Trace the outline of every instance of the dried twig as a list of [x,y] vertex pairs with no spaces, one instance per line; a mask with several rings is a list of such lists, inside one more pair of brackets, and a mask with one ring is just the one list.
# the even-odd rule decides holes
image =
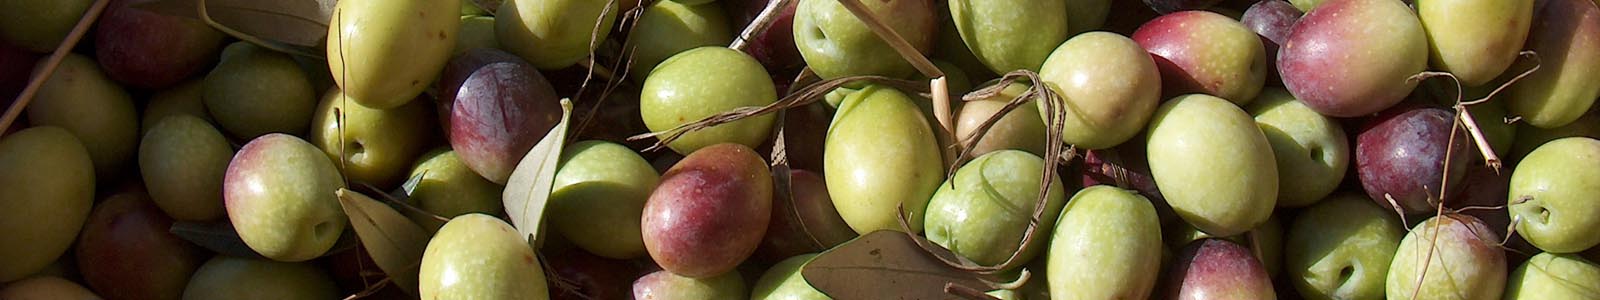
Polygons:
[[756,35],[764,33],[771,27],[784,8],[792,4],[797,0],[770,0],[760,13],[753,20],[734,40],[728,48],[744,52],[749,40],[754,39]]
[[830,92],[839,87],[858,82],[881,84],[926,97],[930,97],[927,90],[922,89],[924,86],[916,82],[880,76],[855,76],[822,81],[806,87],[771,104],[759,107],[742,107],[716,114],[697,121],[681,125],[672,129],[638,135],[628,138],[628,140],[640,140],[654,137],[660,140],[644,151],[652,151],[659,149],[688,133],[748,118],[771,113],[786,109],[807,105],[821,100]]
[[29,83],[0,118],[0,136],[4,135],[6,130],[13,124],[20,115],[24,108],[30,104],[35,96],[65,58],[80,41],[86,33],[97,20],[110,3],[110,0],[96,0],[84,14],[68,34],[30,79]]
[[[1048,125],[1047,135],[1051,142],[1047,143],[1040,185],[1032,214],[1017,249],[1003,263],[988,266],[976,264],[963,257],[948,257],[937,255],[932,256],[955,268],[985,274],[994,274],[1015,268],[1025,262],[1022,256],[1030,246],[1041,241],[1038,237],[1045,231],[1042,224],[1053,183],[1058,180],[1058,166],[1068,163],[1076,157],[1075,146],[1067,145],[1058,138],[1065,129],[1065,121],[1067,110],[1060,106],[1068,104],[1054,92],[1040,85],[1034,85],[1032,89],[1020,96],[990,119],[991,122],[1016,106],[1031,100],[1041,101]],[[916,236],[908,225],[908,216],[902,203],[899,209],[897,218],[904,232],[912,236],[912,240],[930,253],[938,253],[937,248],[942,248]],[[1040,82],[1038,74],[1027,70],[1018,70],[1006,75],[997,86],[1009,85],[1010,81],[1025,79]],[[970,150],[964,150],[952,166],[948,177],[953,182],[945,183],[954,185],[954,173],[970,154]],[[990,93],[995,86],[972,92],[978,94]],[[977,131],[979,135],[987,129]]]
[[984,292],[968,287],[951,283],[947,283],[944,287],[944,291],[949,294],[967,299],[976,300],[1001,300],[1001,299],[984,293]]

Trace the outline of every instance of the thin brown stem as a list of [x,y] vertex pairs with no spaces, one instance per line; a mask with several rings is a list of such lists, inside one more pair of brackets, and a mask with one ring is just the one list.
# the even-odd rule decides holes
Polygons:
[[840,3],[857,18],[865,23],[870,30],[883,40],[927,78],[939,78],[946,75],[909,42],[876,17],[860,0],[835,0]]
[[577,64],[582,67],[587,69],[595,75],[606,80],[614,80],[616,77],[615,73],[605,66],[598,64],[597,65],[593,59],[586,59],[584,60],[580,60]]
[[384,288],[393,283],[392,278],[386,277],[374,284],[366,286],[363,290],[355,294],[342,298],[345,300],[351,300],[365,298],[373,295],[380,291]]
[[949,145],[941,145],[942,155],[946,166],[953,166],[957,160],[956,154],[963,152],[963,145],[955,137],[947,77],[940,76],[931,80],[930,87],[933,103],[934,114],[939,124],[939,134],[942,140],[949,142]]
[[768,114],[782,110],[807,105],[823,99],[828,93],[841,86],[857,82],[865,82],[883,85],[903,91],[915,93],[921,96],[931,97],[920,83],[898,79],[879,76],[855,76],[822,81],[808,86],[773,103],[758,107],[754,106],[742,107],[709,116],[698,121],[687,123],[669,130],[641,134],[628,138],[628,140],[640,140],[650,138],[657,138],[658,142],[644,151],[652,151],[663,147],[687,133],[756,116]]
[[999,298],[988,295],[981,291],[968,287],[947,282],[944,288],[945,293],[971,300],[1002,300]]
[[111,0],[96,0],[84,14],[78,22],[47,59],[40,69],[30,79],[29,83],[0,118],[0,137],[13,124],[20,115],[24,108],[30,104],[43,85],[52,75],[64,59],[81,40],[86,33],[98,19],[109,4]]

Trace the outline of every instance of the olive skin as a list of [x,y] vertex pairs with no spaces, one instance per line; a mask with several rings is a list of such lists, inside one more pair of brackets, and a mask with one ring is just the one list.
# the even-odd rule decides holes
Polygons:
[[828,192],[841,216],[857,233],[864,234],[879,230],[902,230],[897,220],[897,208],[903,204],[909,218],[910,229],[914,232],[922,231],[925,208],[929,200],[943,180],[942,158],[931,127],[915,103],[902,92],[889,87],[870,85],[845,96],[830,126],[824,146],[824,171]]

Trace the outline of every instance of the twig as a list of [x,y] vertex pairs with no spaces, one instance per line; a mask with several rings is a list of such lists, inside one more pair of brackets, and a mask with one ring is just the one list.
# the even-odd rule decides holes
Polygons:
[[[934,92],[932,97],[935,114],[939,127],[936,133],[945,141],[955,142],[953,122],[950,112],[950,106],[948,94],[948,87],[945,79],[946,75],[934,64],[908,41],[897,32],[877,18],[860,0],[836,0],[861,21],[876,35],[882,40],[889,44],[898,54],[926,77],[933,78],[929,85]],[[960,145],[940,147],[947,166],[954,166],[957,160],[951,158]]]
[[944,292],[949,294],[967,299],[976,300],[1002,300],[999,298],[988,295],[978,290],[953,283],[947,283],[944,287]]
[[930,84],[930,88],[932,96],[934,115],[940,125],[939,131],[939,135],[944,140],[951,144],[941,146],[942,157],[946,166],[954,166],[957,159],[955,155],[964,151],[963,144],[956,140],[954,131],[947,78],[942,76],[931,80]]
[[586,59],[578,61],[577,65],[587,69],[595,75],[607,80],[614,80],[616,76],[611,70],[602,65],[595,64],[593,59]]
[[78,22],[47,59],[40,69],[30,79],[29,83],[0,118],[0,137],[13,124],[20,115],[23,109],[29,105],[35,96],[65,58],[79,42],[108,6],[111,0],[96,0],[83,15]]
[[835,0],[840,3],[856,17],[867,25],[879,38],[883,40],[926,77],[931,78],[945,77],[944,73],[905,39],[880,20],[859,0]]
[[[1066,104],[1059,96],[1041,85],[1034,85],[1032,89],[1012,101],[1011,109],[1017,104],[1028,101],[1030,97],[1039,97],[1038,101],[1044,104],[1045,120],[1049,124],[1047,134],[1050,138],[1046,146],[1043,169],[1032,214],[1017,248],[1005,261],[997,265],[978,265],[963,257],[957,256],[953,258],[937,255],[932,255],[953,268],[984,274],[994,274],[1011,269],[1024,263],[1023,254],[1031,245],[1040,241],[1038,236],[1043,234],[1042,222],[1053,183],[1058,180],[1058,165],[1066,164],[1076,157],[1075,146],[1068,145],[1063,149],[1064,142],[1058,138],[1065,129],[1065,121],[1067,110],[1059,106]],[[932,244],[911,231],[907,220],[908,216],[902,203],[899,208],[897,218],[903,231],[920,247],[931,254],[939,253],[940,246]],[[1001,85],[1009,85],[1009,81],[1025,78],[1034,82],[1040,82],[1038,74],[1027,70],[1018,70],[1006,75],[1001,81]],[[952,166],[946,177],[952,179],[948,184],[955,185],[953,171],[963,163],[970,150],[969,146]],[[986,93],[992,87],[972,93]],[[1002,109],[998,114],[1005,114],[1007,109]]]
[[1471,113],[1464,105],[1458,105],[1456,109],[1458,116],[1457,120],[1466,127],[1467,131],[1472,135],[1472,139],[1485,160],[1486,165],[1490,167],[1498,174],[1502,167],[1501,160],[1488,142],[1487,138]]
[[658,139],[656,143],[644,151],[652,151],[659,149],[688,133],[723,124],[729,123],[747,118],[771,113],[786,109],[807,105],[823,99],[830,92],[838,87],[857,82],[880,84],[906,92],[910,92],[931,98],[921,84],[911,81],[879,76],[854,76],[822,81],[804,88],[768,105],[759,107],[751,106],[737,108],[709,116],[698,121],[684,124],[668,130],[642,134],[627,138],[631,140],[640,140],[654,137]]
[[754,39],[757,34],[765,33],[773,24],[783,9],[793,4],[796,0],[769,0],[767,5],[756,17],[734,40],[729,47],[737,51],[745,52],[749,40]]
[[359,299],[371,296],[382,290],[385,287],[393,283],[392,278],[386,277],[374,284],[366,286],[363,290],[355,294],[342,298],[345,300],[350,300]]

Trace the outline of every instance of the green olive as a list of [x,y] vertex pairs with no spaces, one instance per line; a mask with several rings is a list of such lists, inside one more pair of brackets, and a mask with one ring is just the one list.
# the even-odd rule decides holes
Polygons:
[[613,1],[579,0],[507,0],[502,3],[496,14],[496,34],[505,49],[525,59],[535,67],[542,70],[562,69],[573,65],[585,57],[609,36],[619,10]]
[[1163,249],[1159,221],[1154,206],[1145,198],[1132,191],[1109,186],[1093,186],[1081,190],[1068,201],[1054,229],[1047,256],[1047,277],[1051,299],[1146,299],[1150,294],[1158,277]]
[[[679,53],[664,61],[647,78],[641,90],[639,109],[644,123],[652,131],[665,131],[719,113],[741,107],[760,107],[777,101],[777,92],[769,76],[759,62],[744,53],[724,47],[701,47]],[[776,119],[770,114],[720,125],[685,134],[667,145],[673,150],[686,155],[706,146],[722,143],[738,143],[754,149],[765,142]]]
[[44,269],[64,253],[74,241],[88,216],[95,196],[95,176],[89,153],[73,134],[62,128],[50,126],[39,126],[9,134],[0,139],[0,171],[0,192],[0,217],[0,229],[8,233],[0,236],[0,255],[0,282],[14,281]]
[[1279,177],[1272,149],[1265,136],[1252,118],[1232,102],[1208,95],[1192,94],[1172,99],[1158,109],[1150,122],[1147,154],[1152,177],[1165,198],[1183,220],[1214,236],[1229,236],[1242,233],[1266,221],[1272,213],[1277,200]]
[[1017,70],[1028,70],[1037,71],[1054,49],[1069,38],[1068,0],[948,0],[950,16],[966,45],[984,64],[997,73],[1005,73]]
[[419,271],[419,289],[422,299],[549,299],[549,293],[539,259],[523,236],[504,221],[488,215],[474,213],[459,216],[446,223],[429,242],[424,252]]
[[[1002,263],[1018,250],[1036,208],[1042,171],[1045,166],[1042,158],[1020,150],[1002,150],[983,155],[967,163],[945,182],[929,201],[925,221],[926,232],[928,239],[981,265],[996,265]],[[1052,228],[1065,199],[1065,191],[1057,177],[1052,183],[1044,208],[1045,213],[1037,230]],[[1019,259],[1026,261],[1036,255],[1038,247],[1025,248]]]
[[461,24],[459,13],[461,0],[342,0],[336,4],[328,31],[327,46],[328,65],[334,80],[350,98],[365,106],[381,109],[397,107],[409,102],[432,84],[451,56]]
[[824,170],[828,192],[841,216],[852,229],[862,234],[880,230],[900,230],[896,210],[903,204],[908,215],[911,231],[922,231],[923,214],[929,200],[943,180],[942,157],[931,127],[918,108],[906,94],[892,88],[876,85],[870,85],[844,98],[831,123],[824,145]]
[[1539,147],[1520,162],[1511,176],[1508,202],[1510,214],[1521,221],[1517,223],[1517,232],[1535,246],[1547,252],[1570,253],[1582,251],[1600,243],[1600,236],[1593,229],[1600,226],[1600,186],[1600,140],[1584,137],[1571,137],[1554,140]]
[[637,153],[622,145],[603,141],[584,141],[572,145],[565,149],[557,172],[549,201],[549,225],[579,247],[600,256],[617,259],[633,259],[647,254],[641,231],[641,220],[646,200],[659,182],[659,176],[647,161]]

